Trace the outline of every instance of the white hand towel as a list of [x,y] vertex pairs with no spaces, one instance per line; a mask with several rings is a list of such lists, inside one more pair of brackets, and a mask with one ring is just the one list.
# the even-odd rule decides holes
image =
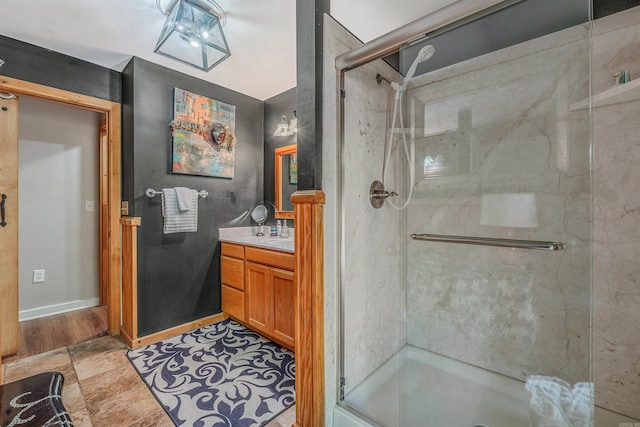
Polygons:
[[179,211],[183,212],[188,211],[193,208],[192,203],[192,198],[191,191],[196,191],[185,187],[174,187],[176,192],[178,207]]
[[178,205],[177,194],[175,188],[166,188],[162,190],[162,214],[164,219],[163,230],[164,234],[183,232],[197,232],[198,204],[198,193],[194,190],[190,190],[191,205],[194,207],[188,211],[180,212]]
[[527,379],[525,387],[531,394],[530,404],[532,425],[536,427],[587,427],[592,425],[593,393],[593,385],[589,383],[576,383],[572,389],[570,384],[558,378],[538,375],[533,375]]

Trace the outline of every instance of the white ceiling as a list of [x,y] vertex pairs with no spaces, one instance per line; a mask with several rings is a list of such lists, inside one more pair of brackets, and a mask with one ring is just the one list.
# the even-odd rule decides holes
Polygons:
[[[138,57],[262,100],[272,97],[296,86],[295,0],[217,0],[228,16],[224,30],[232,55],[208,73],[155,54],[153,50],[166,17],[157,9],[155,0],[0,0],[0,34],[72,56],[119,71],[123,69],[133,55]],[[448,4],[454,0],[331,0],[331,15],[354,34],[365,42]]]

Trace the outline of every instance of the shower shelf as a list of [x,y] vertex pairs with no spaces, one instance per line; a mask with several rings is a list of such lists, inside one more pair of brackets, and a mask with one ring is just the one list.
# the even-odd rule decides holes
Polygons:
[[[627,83],[617,85],[592,96],[590,99],[592,108],[594,108],[635,101],[640,100],[640,77]],[[570,111],[575,111],[589,108],[589,98],[574,103],[570,105]]]
[[501,247],[525,249],[548,251],[561,251],[566,249],[566,244],[558,242],[522,240],[494,238],[459,236],[427,234],[411,234],[410,237],[414,240],[461,244]]

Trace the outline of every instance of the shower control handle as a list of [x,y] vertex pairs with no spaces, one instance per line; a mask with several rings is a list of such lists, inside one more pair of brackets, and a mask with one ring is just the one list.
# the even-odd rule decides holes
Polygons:
[[393,191],[389,192],[384,189],[384,185],[379,181],[376,180],[371,184],[369,192],[369,199],[372,206],[376,209],[380,208],[384,203],[385,200],[390,197],[396,196],[399,194]]
[[393,191],[389,192],[390,191],[375,191],[371,193],[370,197],[377,199],[386,199],[390,197],[396,196],[399,194]]

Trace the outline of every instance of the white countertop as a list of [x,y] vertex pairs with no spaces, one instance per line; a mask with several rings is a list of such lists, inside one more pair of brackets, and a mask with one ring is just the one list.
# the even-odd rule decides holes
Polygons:
[[267,235],[259,237],[254,235],[257,231],[257,227],[241,227],[219,228],[219,240],[225,242],[254,246],[262,248],[277,250],[292,253],[294,253],[294,246],[293,231],[290,227],[290,237],[286,238],[274,237],[269,237],[270,226],[263,226],[263,232]]

